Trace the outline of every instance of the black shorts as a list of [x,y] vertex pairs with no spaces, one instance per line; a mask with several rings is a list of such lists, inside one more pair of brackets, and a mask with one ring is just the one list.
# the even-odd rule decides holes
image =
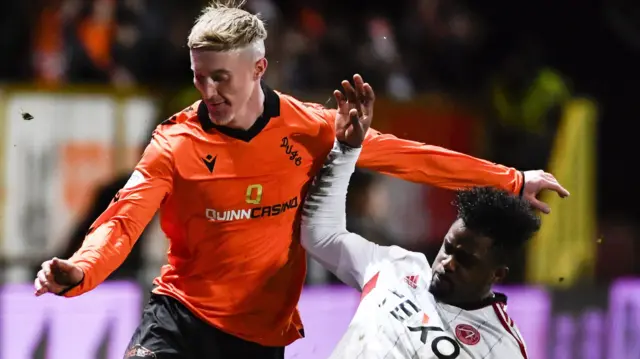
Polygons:
[[145,307],[141,323],[136,330],[124,355],[125,359],[135,358],[154,359],[240,359],[284,359],[284,347],[268,347],[244,340],[223,332],[199,319],[177,300],[168,296],[152,294],[149,302]]

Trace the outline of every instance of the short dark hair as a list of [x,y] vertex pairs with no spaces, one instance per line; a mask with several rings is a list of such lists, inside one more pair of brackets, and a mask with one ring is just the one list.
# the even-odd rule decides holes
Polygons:
[[458,191],[454,204],[457,208],[457,217],[463,221],[466,228],[474,233],[491,238],[493,242],[493,248],[497,250],[497,261],[501,264],[506,264],[509,258],[523,249],[525,242],[531,238],[540,228],[540,219],[527,200],[503,190],[491,187],[474,187],[469,189]]

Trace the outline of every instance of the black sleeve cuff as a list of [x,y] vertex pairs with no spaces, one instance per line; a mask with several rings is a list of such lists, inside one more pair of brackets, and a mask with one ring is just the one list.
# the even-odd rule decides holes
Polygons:
[[83,273],[83,278],[77,283],[67,288],[56,294],[58,296],[63,296],[70,291],[75,288],[79,286],[84,280],[84,275]]

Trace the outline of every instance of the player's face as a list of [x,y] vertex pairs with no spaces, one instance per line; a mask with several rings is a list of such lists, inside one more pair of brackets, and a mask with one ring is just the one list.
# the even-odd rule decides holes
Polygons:
[[445,238],[438,254],[432,266],[433,275],[429,290],[438,299],[446,303],[455,304],[462,304],[475,302],[483,299],[490,291],[492,284],[503,279],[507,271],[506,267],[497,265],[491,247],[493,242],[491,238],[478,235],[465,228],[463,220],[458,219],[451,226]]
[[190,50],[191,65],[194,76],[193,81],[208,109],[210,118],[215,125],[229,126],[239,112],[246,108],[247,102],[254,92],[266,67],[266,60],[263,58],[256,60],[253,53],[249,49],[239,51],[221,52],[202,50]]

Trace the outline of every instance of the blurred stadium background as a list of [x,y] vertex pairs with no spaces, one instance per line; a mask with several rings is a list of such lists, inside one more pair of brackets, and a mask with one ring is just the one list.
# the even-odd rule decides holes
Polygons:
[[[637,164],[638,131],[631,131],[639,110],[637,97],[640,78],[640,3],[627,0],[549,1],[397,0],[392,3],[349,0],[248,0],[248,7],[265,18],[269,29],[267,82],[276,89],[331,106],[330,93],[343,79],[360,72],[377,90],[375,127],[383,131],[464,152],[522,169],[544,168],[554,173],[573,195],[565,202],[548,196],[553,209],[504,288],[510,296],[510,310],[528,344],[531,358],[640,359],[640,291],[639,198],[632,170]],[[198,99],[191,85],[186,35],[204,0],[9,0],[0,5],[0,223],[0,359],[55,359],[120,358],[140,315],[151,281],[165,261],[166,240],[153,222],[126,263],[106,283],[88,295],[70,301],[48,296],[35,301],[30,284],[41,262],[53,255],[67,257],[78,247],[87,228],[125,182],[155,124]],[[359,171],[354,177],[348,201],[350,229],[382,244],[397,244],[423,252],[432,260],[454,215],[449,192]],[[286,358],[321,359],[327,356],[346,327],[357,303],[358,293],[341,286],[317,264],[310,264],[307,286],[300,305],[308,337],[289,347]]]

